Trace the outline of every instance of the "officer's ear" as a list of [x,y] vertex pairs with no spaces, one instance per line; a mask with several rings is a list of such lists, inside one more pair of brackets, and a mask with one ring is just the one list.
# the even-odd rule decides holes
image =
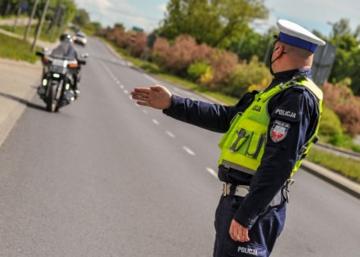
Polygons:
[[277,57],[283,54],[284,51],[285,53],[285,46],[278,41],[277,41],[274,46],[273,54],[273,58],[279,58]]

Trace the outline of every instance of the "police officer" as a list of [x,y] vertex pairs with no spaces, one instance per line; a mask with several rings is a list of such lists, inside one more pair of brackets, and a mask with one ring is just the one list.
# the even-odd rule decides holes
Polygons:
[[216,236],[213,257],[244,256],[269,256],[276,240],[284,226],[288,187],[290,179],[299,168],[302,160],[308,152],[312,144],[316,141],[322,104],[322,91],[311,81],[311,68],[316,47],[325,44],[325,42],[301,26],[286,20],[279,20],[277,24],[280,32],[275,41],[270,62],[270,69],[274,77],[271,83],[264,91],[247,93],[236,105],[231,107],[192,100],[173,95],[163,86],[155,86],[148,88],[136,88],[132,93],[133,98],[141,105],[162,109],[164,113],[176,119],[214,131],[225,133],[219,144],[221,151],[219,162],[218,178],[224,183],[223,192],[216,213],[215,222]]

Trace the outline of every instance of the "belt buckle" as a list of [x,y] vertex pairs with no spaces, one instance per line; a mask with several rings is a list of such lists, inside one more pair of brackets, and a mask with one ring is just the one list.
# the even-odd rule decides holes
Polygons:
[[225,197],[229,195],[230,193],[230,184],[226,183],[223,183],[223,196]]

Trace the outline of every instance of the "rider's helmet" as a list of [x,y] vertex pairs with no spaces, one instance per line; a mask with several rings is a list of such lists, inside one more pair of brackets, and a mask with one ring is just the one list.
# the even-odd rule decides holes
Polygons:
[[64,34],[61,34],[59,39],[60,39],[61,42],[72,42],[72,37],[71,35],[67,33],[62,33]]

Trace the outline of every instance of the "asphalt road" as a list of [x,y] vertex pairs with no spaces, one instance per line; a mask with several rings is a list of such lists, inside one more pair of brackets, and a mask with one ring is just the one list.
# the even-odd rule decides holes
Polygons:
[[[28,108],[0,150],[0,257],[7,257],[164,257],[198,257],[211,256],[214,238],[213,217],[220,193],[221,185],[214,175],[218,153],[217,144],[220,135],[170,119],[160,112],[137,106],[129,99],[129,93],[134,86],[153,84],[153,79],[127,66],[125,62],[118,59],[98,40],[92,38],[85,49],[91,56],[84,70],[80,87],[82,95],[76,103],[64,108],[57,114],[51,114],[36,108]],[[334,257],[349,256],[358,257],[360,250],[360,201],[307,173],[300,171],[296,177],[297,181],[293,187],[285,231],[280,238],[272,256],[296,257],[301,256]],[[171,87],[175,93],[194,98],[190,93]],[[42,105],[39,99],[34,98],[34,104]]]

